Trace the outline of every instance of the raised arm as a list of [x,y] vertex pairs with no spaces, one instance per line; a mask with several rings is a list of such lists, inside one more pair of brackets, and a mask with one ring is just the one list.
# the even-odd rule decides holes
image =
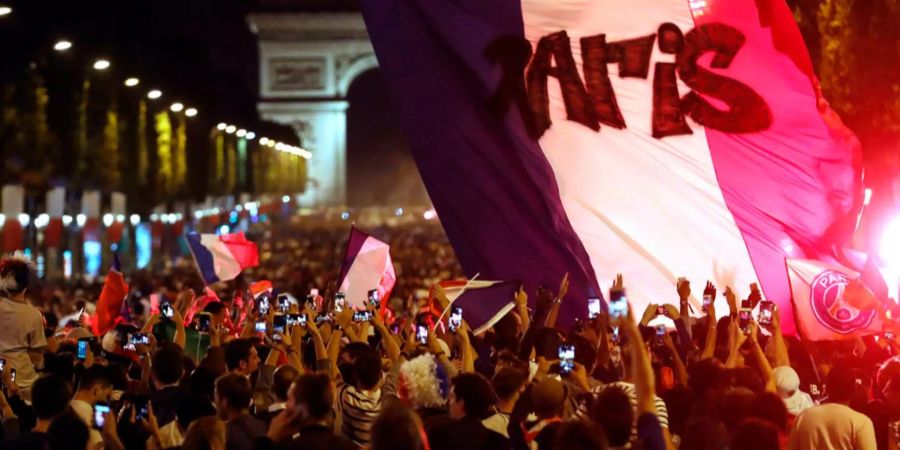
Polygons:
[[521,322],[523,333],[530,327],[531,320],[527,305],[528,297],[523,285],[517,293],[514,301],[515,301],[516,310]]
[[397,342],[393,337],[385,324],[382,316],[377,313],[377,311],[373,311],[373,317],[372,322],[376,330],[381,337],[382,346],[384,349],[386,354],[393,364],[396,364],[399,360],[401,356],[401,351]]
[[772,333],[771,343],[773,352],[771,365],[775,367],[790,366],[790,361],[788,349],[780,325],[780,312],[776,307],[773,312],[771,329]]
[[688,385],[688,373],[681,357],[669,333],[666,333],[663,337],[663,342],[665,346],[672,354],[672,356],[676,381],[679,385],[687,387]]
[[711,302],[708,307],[708,311],[706,319],[707,326],[705,343],[704,348],[701,354],[701,360],[711,358],[714,356],[715,352],[717,335],[716,323],[716,312],[714,304]]
[[561,281],[558,293],[555,298],[550,308],[550,310],[545,322],[546,327],[554,328],[555,327],[559,311],[561,304],[567,293],[569,285],[569,275],[567,272]]
[[762,376],[765,383],[766,391],[768,392],[777,393],[777,388],[773,373],[773,369],[758,342],[758,325],[754,320],[750,326],[750,334],[748,339],[751,344],[751,349],[759,367]]

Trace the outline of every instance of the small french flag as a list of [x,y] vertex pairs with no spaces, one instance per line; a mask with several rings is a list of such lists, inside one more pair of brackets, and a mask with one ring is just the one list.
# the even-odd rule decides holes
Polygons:
[[207,285],[220,281],[233,280],[244,268],[258,266],[258,249],[256,244],[247,240],[243,233],[227,234],[222,235],[190,233],[186,237],[192,254],[199,272]]

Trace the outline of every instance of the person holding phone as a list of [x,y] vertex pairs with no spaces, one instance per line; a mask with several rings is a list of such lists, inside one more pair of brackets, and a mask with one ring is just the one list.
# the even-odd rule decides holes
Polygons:
[[47,345],[41,313],[27,302],[27,294],[31,279],[36,279],[32,263],[23,257],[15,256],[0,260],[0,331],[0,356],[7,359],[7,367],[17,368],[17,384],[22,390],[22,396],[26,399],[30,397],[29,388],[38,377],[36,367],[43,366],[43,352]]
[[95,410],[99,405],[101,409],[108,406],[113,389],[113,383],[106,367],[98,365],[93,365],[82,373],[77,390],[70,404],[72,409],[90,429],[89,444],[91,448],[104,441],[101,434],[95,426]]
[[[334,433],[331,427],[333,406],[335,402],[335,387],[328,375],[319,373],[300,376],[291,387],[283,411],[273,418],[265,438],[280,449],[307,448],[341,450],[354,450],[359,448],[344,435]],[[264,443],[263,447],[271,447]]]

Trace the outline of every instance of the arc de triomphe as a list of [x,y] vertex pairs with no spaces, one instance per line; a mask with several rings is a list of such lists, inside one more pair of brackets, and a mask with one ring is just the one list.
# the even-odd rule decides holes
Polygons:
[[307,190],[301,198],[301,206],[342,206],[346,204],[346,115],[348,104],[346,97],[351,84],[358,75],[378,65],[361,15],[357,13],[257,13],[247,17],[251,30],[257,34],[259,49],[259,66],[260,96],[258,111],[263,119],[292,126],[300,138],[302,146],[314,154],[309,161]]

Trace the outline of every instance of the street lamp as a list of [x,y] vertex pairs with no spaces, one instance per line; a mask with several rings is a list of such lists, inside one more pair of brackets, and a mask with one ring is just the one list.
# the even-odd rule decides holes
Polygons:
[[269,140],[267,137],[263,137],[259,139],[259,144],[265,146],[268,144]]
[[217,127],[217,130],[222,131],[226,129],[227,128],[227,124],[223,123],[218,123]]
[[247,133],[248,132],[244,129],[240,129],[236,131],[236,135],[239,137],[244,137]]
[[7,6],[0,6],[0,16],[4,16],[8,15],[12,13],[12,8]]
[[228,125],[225,130],[227,134],[232,134],[236,132],[236,126],[232,125]]
[[105,59],[99,59],[94,62],[93,67],[95,70],[99,70],[102,71],[108,69],[111,65],[109,61]]
[[53,47],[54,50],[59,52],[63,52],[69,50],[72,46],[73,45],[71,41],[65,40],[60,40],[55,43]]
[[194,117],[198,114],[198,110],[195,108],[187,108],[185,111],[185,115],[188,117]]
[[170,107],[170,110],[175,113],[180,112],[184,109],[184,105],[179,102],[175,102],[177,103],[173,103]]
[[129,77],[124,81],[124,85],[128,87],[133,87],[137,86],[140,82],[139,78],[133,77]]
[[153,89],[147,93],[147,98],[154,100],[159,98],[163,95],[161,91],[157,89]]
[[256,136],[254,132],[251,131],[246,133],[245,138],[248,140],[253,140]]

